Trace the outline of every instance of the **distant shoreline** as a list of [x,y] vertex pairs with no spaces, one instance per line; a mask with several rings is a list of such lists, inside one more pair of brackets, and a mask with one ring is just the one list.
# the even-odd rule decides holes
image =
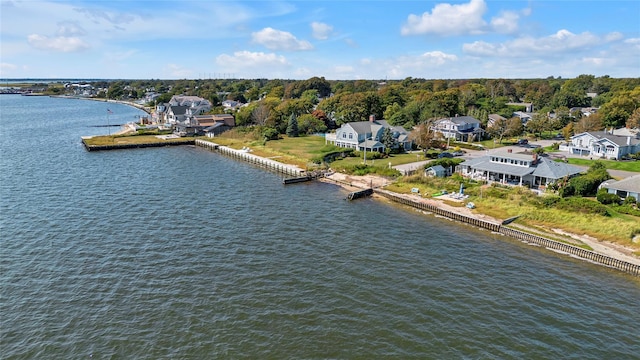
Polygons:
[[151,111],[146,108],[145,106],[131,102],[118,100],[114,100],[99,98],[92,98],[76,96],[62,95],[49,95],[50,97],[55,98],[73,99],[80,100],[86,100],[100,102],[121,104],[130,106],[143,111],[151,116]]

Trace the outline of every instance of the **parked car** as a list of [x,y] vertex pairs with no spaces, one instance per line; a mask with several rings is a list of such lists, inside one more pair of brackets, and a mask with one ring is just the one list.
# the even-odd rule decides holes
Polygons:
[[458,156],[463,156],[464,154],[464,152],[462,151],[456,151],[452,153],[452,155],[457,157]]
[[519,145],[524,145],[528,144],[528,140],[526,139],[519,139],[517,143]]
[[443,152],[438,155],[438,158],[452,158],[454,155],[451,153],[447,152]]

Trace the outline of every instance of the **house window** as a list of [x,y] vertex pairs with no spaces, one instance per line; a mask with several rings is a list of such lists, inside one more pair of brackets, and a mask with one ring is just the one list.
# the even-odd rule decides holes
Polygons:
[[349,139],[353,139],[353,134],[350,133],[349,135]]
[[341,137],[346,138],[346,133],[341,134],[344,135]]

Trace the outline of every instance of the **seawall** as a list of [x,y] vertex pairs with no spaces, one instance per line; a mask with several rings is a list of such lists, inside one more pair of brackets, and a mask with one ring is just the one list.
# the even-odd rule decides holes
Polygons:
[[82,142],[87,151],[98,151],[111,150],[128,149],[139,148],[162,147],[168,146],[191,145],[195,145],[195,140],[187,141],[169,141],[159,142],[137,143],[122,144],[102,145],[88,145],[84,138]]
[[495,223],[471,217],[440,208],[436,206],[419,202],[399,196],[391,192],[379,189],[374,189],[376,194],[398,203],[418,209],[426,211],[464,223],[468,224],[520,240],[526,243],[533,244],[552,250],[568,254],[573,256],[628,273],[635,276],[640,276],[640,266],[621,260],[568,244],[531,234]]
[[295,177],[301,177],[306,175],[306,171],[294,166],[282,163],[266,158],[254,155],[247,151],[239,150],[217,144],[212,142],[199,139],[195,139],[195,145],[196,145],[235,159],[241,160],[260,167],[285,175]]

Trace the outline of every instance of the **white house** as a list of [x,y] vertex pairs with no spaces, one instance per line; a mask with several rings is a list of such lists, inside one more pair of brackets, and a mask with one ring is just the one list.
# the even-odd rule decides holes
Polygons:
[[326,134],[326,140],[333,143],[338,147],[351,148],[361,151],[365,150],[383,152],[385,148],[381,141],[385,129],[390,129],[393,138],[395,143],[404,150],[410,150],[412,145],[412,141],[408,139],[408,131],[401,127],[389,125],[387,121],[383,120],[375,120],[375,117],[371,116],[369,121],[352,122],[346,123],[336,130],[336,134]]
[[627,136],[615,135],[606,131],[598,132],[586,132],[574,135],[570,138],[571,142],[562,146],[560,150],[569,152],[573,154],[588,156],[595,158],[616,159],[621,159],[623,156],[640,152],[640,140],[638,136]]
[[606,188],[608,192],[612,194],[616,194],[622,198],[631,197],[635,198],[636,202],[640,202],[640,175],[635,175],[619,181],[609,180],[600,185],[601,188]]
[[578,167],[561,162],[557,162],[530,152],[515,152],[520,149],[509,148],[505,149],[499,149],[488,155],[464,161],[457,167],[461,175],[490,182],[499,182],[503,184],[514,185],[525,185],[535,188],[544,187],[562,178],[575,176],[584,170]]
[[485,132],[480,125],[480,121],[470,116],[458,116],[454,117],[440,119],[434,122],[432,129],[434,132],[439,133],[446,139],[453,139],[457,141],[465,141],[480,140]]
[[513,117],[518,117],[524,125],[532,119],[532,114],[530,113],[519,111],[515,111],[517,112],[513,112]]

